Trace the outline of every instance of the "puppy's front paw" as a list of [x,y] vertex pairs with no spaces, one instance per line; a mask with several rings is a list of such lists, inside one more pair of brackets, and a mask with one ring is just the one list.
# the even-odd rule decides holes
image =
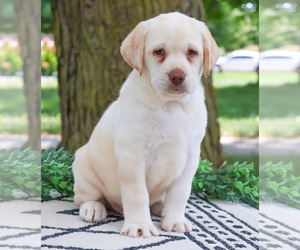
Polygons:
[[125,222],[121,230],[121,235],[125,236],[134,237],[139,237],[148,238],[152,236],[152,235],[156,236],[158,235],[158,231],[157,229],[152,222],[146,223],[129,223]]
[[185,232],[189,232],[193,229],[192,228],[191,224],[186,218],[178,219],[175,217],[173,218],[165,218],[162,220],[161,227],[164,231],[170,232],[172,231],[181,233]]
[[90,223],[91,222],[97,223],[99,221],[104,220],[107,216],[107,212],[105,206],[99,202],[95,201],[90,201],[83,203],[80,208],[79,214],[81,219],[85,221]]

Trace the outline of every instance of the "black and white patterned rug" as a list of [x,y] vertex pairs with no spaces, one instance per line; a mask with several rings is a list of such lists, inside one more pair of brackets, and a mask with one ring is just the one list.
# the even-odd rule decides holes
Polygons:
[[296,249],[300,250],[300,210],[292,208],[280,203],[275,203],[271,204],[261,204],[260,207],[259,221],[260,241],[260,250],[275,249],[281,249],[285,250],[290,249]]
[[[229,249],[258,249],[259,236],[258,235],[258,211],[243,204],[233,204],[228,202],[218,201],[206,201],[199,196],[192,195],[188,203],[186,210],[186,216],[191,222],[193,226],[192,232],[183,234],[175,233],[169,233],[159,230],[159,236],[146,239],[125,237],[119,234],[121,228],[123,224],[123,217],[115,213],[109,213],[108,218],[103,222],[95,224],[89,224],[80,220],[78,214],[78,209],[71,199],[64,199],[51,201],[42,203],[42,249],[150,249],[170,249],[174,250],[212,249],[218,250]],[[159,228],[160,217],[152,217],[154,223]]]
[[0,201],[0,249],[40,249],[41,243],[41,206],[40,199],[15,199],[17,200],[5,201]]
[[[8,201],[0,201],[0,249],[111,249],[178,249],[182,250],[205,249],[214,249],[218,250],[227,249],[280,249],[284,250],[293,249],[300,249],[300,211],[282,204],[261,204],[260,212],[244,204],[234,204],[217,200],[206,201],[199,196],[191,196],[186,211],[186,217],[193,223],[193,232],[183,234],[160,232],[160,236],[147,239],[136,239],[120,236],[119,232],[123,223],[123,217],[114,213],[110,213],[106,221],[96,224],[88,224],[79,220],[78,209],[72,199],[54,200],[42,203],[42,217],[41,214],[41,204],[38,199],[19,199]],[[159,227],[160,218],[153,217],[154,223]],[[259,221],[259,243],[258,240],[258,217]],[[42,233],[41,230],[41,218],[42,220]]]

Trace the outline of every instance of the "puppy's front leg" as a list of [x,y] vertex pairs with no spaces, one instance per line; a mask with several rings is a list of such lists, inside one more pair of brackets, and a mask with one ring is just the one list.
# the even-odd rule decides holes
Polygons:
[[123,159],[122,164],[119,169],[119,177],[122,197],[122,201],[123,209],[125,220],[124,224],[121,230],[121,235],[124,235],[132,237],[149,237],[152,235],[158,235],[158,230],[154,225],[152,221],[150,216],[149,201],[149,196],[146,185],[145,169],[144,165],[137,162],[125,161]]
[[183,171],[182,175],[178,179],[174,181],[168,189],[166,195],[164,207],[162,213],[162,217],[163,217],[161,225],[162,229],[168,232],[174,231],[182,233],[191,231],[192,227],[190,222],[185,218],[185,207],[188,199],[190,195],[191,187],[192,180],[198,165],[199,160],[199,156],[197,155],[194,157],[190,157],[186,167]]

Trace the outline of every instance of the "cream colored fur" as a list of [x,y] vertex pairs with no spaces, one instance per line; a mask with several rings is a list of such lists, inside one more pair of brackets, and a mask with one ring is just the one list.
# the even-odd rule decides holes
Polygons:
[[[204,89],[200,81],[202,73],[207,77],[218,58],[218,48],[205,24],[197,20],[176,12],[161,15],[141,23],[130,33],[121,46],[121,52],[124,58],[134,69],[121,89],[119,98],[108,108],[95,128],[88,143],[77,150],[73,167],[75,182],[74,190],[75,194],[74,200],[80,207],[80,217],[87,222],[93,222],[104,220],[107,215],[106,207],[110,204],[123,209],[125,221],[120,234],[134,237],[148,237],[159,234],[150,217],[150,205],[153,212],[162,216],[161,228],[166,231],[184,232],[191,230],[191,226],[184,216],[184,210],[190,193],[192,180],[198,165],[200,153],[200,145],[205,133],[207,118],[204,96]],[[170,72],[176,70],[185,74],[185,80],[176,87],[169,77]],[[164,56],[158,54],[157,50],[163,50]],[[191,51],[195,51],[197,55],[190,55]]]

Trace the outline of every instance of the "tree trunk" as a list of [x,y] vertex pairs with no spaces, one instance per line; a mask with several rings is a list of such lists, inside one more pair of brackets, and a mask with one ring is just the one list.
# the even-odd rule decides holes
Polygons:
[[207,159],[213,163],[214,168],[220,167],[223,163],[225,159],[222,149],[222,145],[220,143],[220,132],[219,125],[217,119],[218,116],[216,92],[212,85],[212,80],[211,76],[206,79],[202,76],[202,83],[204,84],[205,90],[206,103],[208,112],[208,122],[206,130],[206,134],[202,143],[201,148],[201,156],[203,159]]
[[26,147],[30,147],[34,150],[40,152],[41,146],[41,122],[40,118],[41,110],[41,93],[40,74],[41,68],[40,64],[41,52],[40,48],[41,36],[41,23],[40,19],[41,11],[41,7],[40,0],[14,0],[15,10],[18,22],[18,38],[21,48],[21,54],[23,62],[23,70],[24,92],[26,99],[26,107],[28,119],[28,128],[29,140],[26,144]]
[[[54,19],[54,37],[56,42],[58,63],[58,76],[60,103],[62,122],[62,139],[61,146],[72,152],[82,145],[86,143],[101,115],[110,103],[117,98],[119,89],[132,69],[125,63],[119,51],[121,43],[138,22],[145,20],[164,12],[178,11],[194,17],[200,20],[205,20],[205,14],[202,1],[196,0],[130,0],[126,1],[108,0],[95,1],[91,0],[51,0]],[[222,150],[219,141],[219,128],[215,120],[208,127],[208,139],[205,138],[204,155],[218,166],[223,160]],[[208,107],[211,119],[216,119],[216,100],[214,95],[211,100],[213,104]],[[214,92],[211,85],[205,83],[209,101]]]

